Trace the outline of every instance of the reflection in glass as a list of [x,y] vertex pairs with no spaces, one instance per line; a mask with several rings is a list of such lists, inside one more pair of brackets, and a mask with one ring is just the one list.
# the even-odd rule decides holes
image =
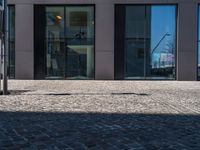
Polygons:
[[127,78],[132,77],[139,78],[143,78],[144,76],[144,59],[145,39],[145,6],[127,6],[126,8],[126,12],[125,35],[125,73]]
[[87,6],[81,7],[73,6],[65,7],[46,7],[46,18],[47,22],[46,27],[46,61],[47,75],[46,73],[47,78],[56,78],[79,79],[90,79],[94,78],[94,8]]
[[13,6],[9,6],[8,9],[8,23],[9,21],[8,26],[8,52],[9,50],[8,55],[8,74],[9,78],[15,78],[15,7]]
[[77,78],[80,79],[89,78],[93,78],[94,74],[94,21],[94,12],[93,7],[68,7],[66,10],[66,29],[67,45],[68,43],[67,49],[66,70],[67,68],[66,76],[71,79]]
[[176,45],[176,10],[175,6],[152,6],[151,9],[151,44],[150,59],[149,68],[149,74],[147,74],[147,76],[164,78],[173,79],[175,78],[175,65]]
[[64,30],[64,7],[47,7],[46,10],[46,54],[46,76],[49,78],[63,78],[65,75],[65,49]]
[[175,71],[176,41],[176,6],[170,5],[158,6],[160,5],[155,5],[149,6],[142,5],[140,6],[126,6],[125,27],[125,78],[128,79],[175,79]]

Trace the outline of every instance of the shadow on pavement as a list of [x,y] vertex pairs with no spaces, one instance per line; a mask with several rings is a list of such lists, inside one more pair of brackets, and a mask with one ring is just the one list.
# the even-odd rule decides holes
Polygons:
[[71,95],[131,95],[144,96],[148,96],[148,94],[142,93],[87,93],[83,92],[85,93],[55,93],[45,94],[47,95],[60,96],[64,95],[62,96]]
[[106,149],[111,149],[115,150],[122,149],[129,149],[134,148],[134,150],[200,150],[200,115],[181,115],[159,114],[127,114],[91,113],[62,113],[16,112],[0,112],[0,145],[1,149],[69,149],[99,149],[97,150]]
[[31,92],[31,90],[9,90],[8,93],[8,95],[20,95],[27,92]]
[[151,94],[141,93],[134,93],[126,92],[110,93],[90,93],[86,92],[78,93],[54,93],[50,92],[49,94],[49,92],[45,93],[33,93],[36,91],[30,90],[10,90],[9,93],[9,95],[43,95],[58,96],[63,96],[78,95],[129,95],[144,96],[148,96]]

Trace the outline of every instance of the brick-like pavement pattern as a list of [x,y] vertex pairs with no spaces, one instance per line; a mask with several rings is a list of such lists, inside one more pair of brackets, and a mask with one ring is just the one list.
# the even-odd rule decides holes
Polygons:
[[26,150],[33,150],[37,149],[46,150],[58,150],[62,149],[71,150],[117,150],[121,149],[140,150],[200,150],[200,82],[155,81],[22,81],[14,80],[9,82],[9,88],[12,94],[8,96],[0,96],[0,150],[15,150],[19,149]]

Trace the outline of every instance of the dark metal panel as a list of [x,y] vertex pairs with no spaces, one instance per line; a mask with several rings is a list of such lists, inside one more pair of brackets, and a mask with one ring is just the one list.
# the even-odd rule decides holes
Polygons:
[[115,65],[114,64],[115,79],[121,80],[119,79],[124,79],[124,46],[125,28],[125,5],[116,5],[115,8],[115,51],[114,49],[115,53],[114,57]]
[[44,42],[45,36],[45,21],[46,23],[45,16],[45,7],[42,5],[35,5],[34,8],[34,78],[37,79],[44,79],[45,75],[45,56],[45,40]]

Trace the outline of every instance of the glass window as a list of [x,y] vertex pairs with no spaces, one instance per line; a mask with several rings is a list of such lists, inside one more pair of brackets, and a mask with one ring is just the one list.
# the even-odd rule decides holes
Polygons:
[[132,77],[143,77],[145,73],[144,70],[144,60],[145,40],[145,24],[146,20],[145,13],[145,6],[128,6],[126,7],[125,32],[125,75],[127,78]]
[[176,62],[175,57],[176,59],[176,6],[170,5],[131,5],[125,7],[125,22],[124,55],[124,62],[125,60],[124,67],[125,73],[124,78],[127,79],[175,79],[176,75],[175,74]]
[[15,7],[13,6],[9,6],[8,9],[9,14],[8,16],[8,20],[9,24],[8,25],[8,52],[9,50],[8,55],[8,74],[9,78],[15,78]]
[[174,6],[152,6],[151,9],[151,24],[150,49],[151,49],[148,57],[150,57],[149,63],[149,65],[147,60],[147,76],[156,77],[166,78],[171,79],[175,79],[175,65],[176,59],[175,61],[176,55],[176,7]]
[[65,7],[46,7],[46,77],[49,78],[84,79],[94,79],[94,8],[90,6],[67,6]]

